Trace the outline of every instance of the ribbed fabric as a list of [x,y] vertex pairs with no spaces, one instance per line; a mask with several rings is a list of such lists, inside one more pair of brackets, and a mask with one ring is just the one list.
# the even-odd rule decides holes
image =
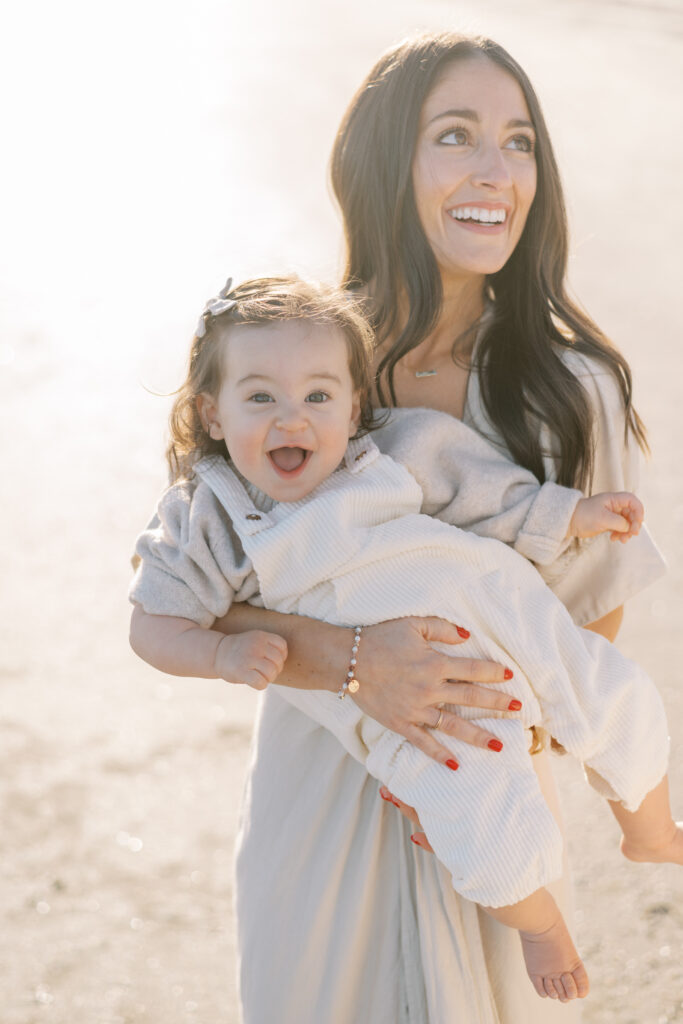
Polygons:
[[[498,660],[514,669],[514,679],[498,687],[524,703],[519,720],[483,717],[477,709],[457,709],[502,738],[505,750],[496,756],[440,734],[460,764],[456,783],[451,773],[395,734],[363,715],[350,698],[342,702],[331,693],[280,688],[283,698],[331,731],[368,771],[416,809],[439,859],[449,868],[455,890],[484,905],[497,906],[516,902],[561,874],[561,837],[541,795],[528,754],[528,726],[540,725],[589,767],[602,792],[633,810],[664,773],[669,749],[661,698],[644,672],[601,637],[578,629],[529,564],[502,544],[471,535],[417,513],[421,503],[421,489],[409,473],[366,440],[350,444],[346,468],[333,475],[308,500],[279,506],[255,519],[250,516],[250,500],[234,476],[222,476],[222,491],[245,550],[255,568],[266,607],[319,618],[342,625],[369,624],[406,615],[437,615],[470,629],[473,638],[454,649],[444,645],[442,652]],[[211,484],[216,467],[204,478]]]

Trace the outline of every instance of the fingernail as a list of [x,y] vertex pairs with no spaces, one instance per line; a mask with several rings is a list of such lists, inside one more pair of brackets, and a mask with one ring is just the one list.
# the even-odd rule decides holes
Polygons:
[[505,680],[509,680],[513,678],[513,673],[511,669],[507,668],[504,671],[504,678]]
[[470,632],[463,627],[456,627],[458,634],[461,638],[466,639],[470,637]]
[[422,846],[421,841],[417,838],[416,834],[411,834],[410,838],[412,842],[420,847]]
[[455,771],[459,768],[459,764],[455,759],[450,759],[445,762],[447,767],[453,771]]
[[496,739],[492,739],[487,743],[488,748],[494,751],[499,752],[503,749],[503,744],[500,740]]
[[401,805],[399,801],[397,800],[392,796],[391,795],[390,799],[392,803],[396,808],[400,809]]
[[381,788],[379,792],[381,797],[384,801],[393,803],[392,797],[389,795],[385,795]]
[[518,700],[514,699],[510,701],[508,706],[508,710],[513,711],[519,711],[522,707],[522,703]]

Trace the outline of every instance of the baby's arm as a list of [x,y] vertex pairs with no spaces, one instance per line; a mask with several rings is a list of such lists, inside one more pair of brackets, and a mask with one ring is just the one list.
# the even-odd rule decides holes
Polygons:
[[211,490],[199,481],[177,483],[163,495],[153,519],[136,543],[137,570],[128,595],[134,605],[131,622],[130,641],[134,651],[149,664],[169,674],[205,678],[220,678],[262,689],[279,675],[287,655],[287,644],[283,637],[271,632],[246,629],[228,636],[213,627],[216,620],[225,615],[233,602],[254,599],[258,592],[258,581],[249,562],[234,537],[231,521]]
[[638,534],[643,523],[644,511],[642,503],[635,495],[628,492],[604,492],[578,501],[569,525],[568,537],[587,538],[609,531],[611,540],[618,540],[624,543]]
[[168,674],[198,678],[222,678],[229,682],[245,684],[257,689],[263,689],[280,674],[287,656],[287,643],[281,636],[260,630],[253,630],[228,636],[215,630],[202,628],[191,620],[173,616],[150,614],[136,603],[131,617],[130,644],[136,654],[154,667]]
[[468,531],[504,542],[538,565],[549,565],[562,556],[573,537],[589,537],[609,531],[613,538],[628,540],[638,532],[642,521],[642,506],[634,495],[623,493],[600,494],[586,500],[578,490],[547,482],[541,485],[532,473],[513,462],[463,423],[443,413],[420,409],[393,409],[389,421],[374,434],[379,447],[407,468],[422,487],[424,498],[422,511]]

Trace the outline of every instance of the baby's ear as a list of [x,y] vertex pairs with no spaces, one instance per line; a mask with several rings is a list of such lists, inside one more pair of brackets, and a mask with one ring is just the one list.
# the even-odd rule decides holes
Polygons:
[[354,394],[352,407],[351,418],[349,428],[349,438],[353,437],[357,432],[360,423],[361,415],[361,399],[360,392],[356,391]]
[[224,433],[218,415],[218,407],[214,398],[209,393],[202,393],[197,396],[196,404],[197,411],[204,429],[211,439],[216,440],[224,439]]

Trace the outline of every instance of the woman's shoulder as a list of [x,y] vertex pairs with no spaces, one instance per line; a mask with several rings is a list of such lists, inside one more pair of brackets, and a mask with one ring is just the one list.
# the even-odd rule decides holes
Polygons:
[[560,349],[559,356],[564,364],[580,382],[590,399],[594,414],[607,417],[618,416],[622,422],[625,412],[624,395],[619,377],[607,362],[594,355],[587,354],[570,347]]

